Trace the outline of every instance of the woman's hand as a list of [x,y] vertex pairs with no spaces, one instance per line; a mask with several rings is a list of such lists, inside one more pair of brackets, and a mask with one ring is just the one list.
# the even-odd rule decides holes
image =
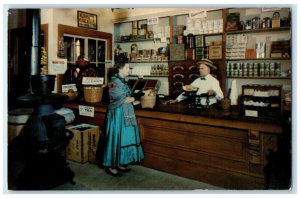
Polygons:
[[123,102],[126,103],[131,103],[135,101],[135,98],[133,97],[126,97],[125,101]]

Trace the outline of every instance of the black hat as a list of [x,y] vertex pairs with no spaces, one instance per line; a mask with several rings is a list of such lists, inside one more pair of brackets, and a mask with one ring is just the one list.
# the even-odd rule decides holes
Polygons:
[[204,58],[200,61],[196,63],[198,64],[196,65],[201,66],[199,65],[204,64],[214,70],[218,69],[217,68],[213,63],[211,60]]

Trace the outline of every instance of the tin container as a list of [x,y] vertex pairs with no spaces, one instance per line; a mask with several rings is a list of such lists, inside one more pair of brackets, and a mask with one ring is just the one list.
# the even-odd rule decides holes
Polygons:
[[137,44],[132,44],[131,47],[131,53],[137,53],[138,52],[138,48]]

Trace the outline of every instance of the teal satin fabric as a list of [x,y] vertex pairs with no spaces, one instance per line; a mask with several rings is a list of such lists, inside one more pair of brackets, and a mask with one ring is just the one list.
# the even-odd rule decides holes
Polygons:
[[111,110],[109,110],[107,117],[108,123],[107,121],[106,134],[107,139],[106,146],[104,151],[103,166],[108,167],[115,167],[128,164],[141,162],[144,158],[144,154],[142,148],[140,138],[139,129],[137,125],[126,126],[122,106]]

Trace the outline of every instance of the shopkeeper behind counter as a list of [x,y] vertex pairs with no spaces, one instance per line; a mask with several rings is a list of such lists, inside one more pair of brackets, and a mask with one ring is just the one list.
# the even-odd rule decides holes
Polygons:
[[[201,61],[197,62],[197,65],[199,69],[200,77],[195,80],[189,85],[184,86],[186,90],[193,90],[194,88],[198,89],[196,95],[206,94],[210,96],[210,105],[215,103],[223,98],[224,98],[222,90],[221,90],[219,81],[214,77],[210,74],[211,70],[214,70],[218,68],[213,64],[213,62],[208,59],[202,59]],[[182,92],[175,100],[170,100],[166,102],[168,103],[175,103],[187,99],[188,96],[185,96]]]

